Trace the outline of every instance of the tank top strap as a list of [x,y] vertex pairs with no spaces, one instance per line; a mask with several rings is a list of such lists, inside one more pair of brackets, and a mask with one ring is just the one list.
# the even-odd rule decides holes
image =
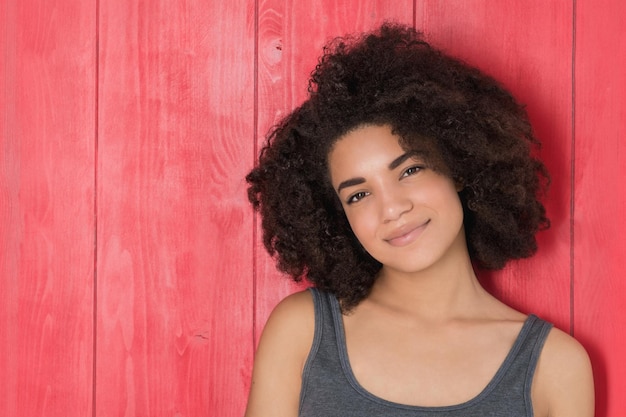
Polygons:
[[524,324],[512,348],[500,369],[490,384],[492,389],[489,397],[498,402],[505,402],[507,398],[523,398],[524,405],[527,410],[532,411],[531,388],[539,357],[548,335],[553,326],[535,315],[530,314]]
[[337,393],[336,389],[340,389],[348,383],[343,376],[337,337],[337,330],[333,316],[333,302],[337,303],[336,297],[313,287],[309,289],[313,298],[315,319],[314,339],[302,373],[302,383],[300,395],[300,415],[308,415],[307,410],[303,410],[303,406],[317,403],[316,407],[320,407],[319,398],[330,398]]

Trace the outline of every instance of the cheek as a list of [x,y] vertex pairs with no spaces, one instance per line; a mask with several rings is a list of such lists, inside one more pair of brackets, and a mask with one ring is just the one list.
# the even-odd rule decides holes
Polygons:
[[464,220],[464,216],[462,204],[460,198],[457,193],[453,190],[452,190],[441,197],[441,207],[444,207],[446,212],[446,217],[448,217],[450,221],[458,225],[462,225]]
[[351,213],[346,212],[346,216],[349,224],[353,232],[357,237],[358,238],[361,233],[361,229],[364,227],[361,224],[359,217]]
[[431,197],[433,201],[437,201],[439,206],[446,207],[451,211],[455,211],[460,210],[462,214],[462,204],[458,193],[456,184],[451,180],[445,178],[436,186],[432,188],[432,193]]
[[346,212],[346,216],[351,227],[352,231],[363,247],[367,249],[375,238],[376,234],[376,226],[377,224],[373,216],[367,214],[365,210]]

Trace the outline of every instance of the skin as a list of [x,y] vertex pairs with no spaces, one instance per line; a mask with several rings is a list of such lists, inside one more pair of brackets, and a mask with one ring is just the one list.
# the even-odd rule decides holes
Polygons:
[[[472,268],[465,241],[462,207],[458,197],[458,187],[449,177],[431,169],[420,155],[407,155],[388,126],[365,125],[353,130],[338,140],[329,155],[330,177],[353,231],[365,249],[384,265],[369,296],[348,314],[343,316],[349,360],[357,381],[372,394],[389,401],[410,405],[441,406],[463,403],[478,395],[494,376],[513,344],[527,316],[510,308],[486,292],[480,285]],[[313,340],[314,323],[312,298],[308,292],[301,292],[288,297],[279,304],[270,316],[258,347],[246,417],[297,417],[302,371]],[[594,408],[592,372],[587,353],[572,337],[554,328],[550,333],[540,356],[532,387],[533,414],[538,417],[592,417]]]

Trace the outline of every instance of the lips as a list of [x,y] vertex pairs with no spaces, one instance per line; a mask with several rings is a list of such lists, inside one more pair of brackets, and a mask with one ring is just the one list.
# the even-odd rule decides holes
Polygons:
[[388,235],[384,240],[391,245],[400,247],[405,246],[411,243],[417,239],[428,225],[431,220],[428,220],[423,223],[417,225],[406,225],[398,228]]

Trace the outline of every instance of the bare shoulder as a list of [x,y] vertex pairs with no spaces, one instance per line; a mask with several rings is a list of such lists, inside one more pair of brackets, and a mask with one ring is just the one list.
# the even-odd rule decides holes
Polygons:
[[592,369],[588,354],[582,345],[568,334],[554,327],[547,338],[538,363],[533,386],[533,398],[537,417],[592,417],[594,413],[594,393]]
[[285,321],[289,322],[295,319],[296,320],[302,319],[309,320],[313,323],[313,316],[314,310],[312,296],[310,290],[306,290],[297,292],[286,297],[281,301],[277,305],[272,312],[268,321],[268,323],[271,321]]
[[303,291],[291,295],[282,300],[272,311],[263,331],[256,353],[246,417],[263,417],[267,416],[286,417],[297,416],[301,381],[301,373],[312,344],[314,335],[314,310],[312,297],[309,291]]
[[290,295],[283,299],[273,310],[264,328],[260,344],[259,349],[263,348],[262,344],[278,344],[284,347],[292,353],[306,354],[311,346],[313,338],[314,328],[314,310],[312,297],[310,291],[302,291]]

